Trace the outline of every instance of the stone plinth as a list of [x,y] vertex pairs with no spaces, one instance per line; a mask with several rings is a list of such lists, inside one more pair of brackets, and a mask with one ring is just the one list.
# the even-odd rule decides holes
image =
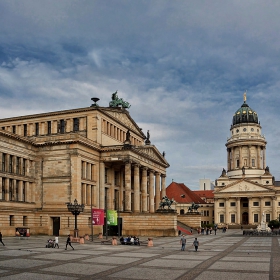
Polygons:
[[177,217],[178,221],[186,225],[195,229],[201,227],[201,214],[197,212],[190,212],[183,215],[180,215]]
[[123,218],[122,235],[148,236],[177,236],[177,215],[176,211],[174,212],[164,212],[158,213],[160,212],[152,213],[121,213],[121,217]]

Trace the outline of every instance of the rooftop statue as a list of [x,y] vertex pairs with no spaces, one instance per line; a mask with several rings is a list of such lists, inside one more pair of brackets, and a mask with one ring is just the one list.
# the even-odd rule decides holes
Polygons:
[[109,106],[112,107],[117,107],[122,106],[122,108],[128,108],[126,109],[130,108],[131,105],[127,102],[123,100],[124,99],[118,97],[117,92],[116,90],[116,92],[112,94],[112,101],[110,101]]
[[159,208],[164,209],[165,206],[168,206],[168,209],[171,209],[171,205],[174,203],[174,199],[171,199],[171,200],[166,196],[165,195],[162,199],[162,200],[159,205]]
[[193,212],[194,211],[198,212],[198,208],[201,206],[197,204],[196,205],[193,201],[192,204],[188,209],[188,212]]

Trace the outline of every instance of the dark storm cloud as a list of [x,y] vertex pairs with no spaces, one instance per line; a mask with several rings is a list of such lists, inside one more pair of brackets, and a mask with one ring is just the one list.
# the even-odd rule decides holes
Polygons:
[[173,179],[178,182],[183,182],[192,188],[197,188],[199,178],[209,178],[213,180],[220,175],[222,168],[226,167],[226,153],[225,144],[228,136],[233,113],[243,104],[243,91],[248,90],[248,103],[258,114],[268,143],[267,150],[267,162],[276,178],[280,179],[279,162],[279,145],[277,139],[280,133],[278,127],[279,113],[278,106],[279,102],[280,76],[279,66],[280,26],[280,3],[273,1],[158,1],[86,1],[64,0],[56,1],[30,0],[20,1],[0,1],[0,117],[4,117],[80,107],[91,106],[91,97],[98,96],[100,106],[108,106],[112,92],[119,89],[119,95],[133,105],[129,110],[131,115],[144,131],[150,130],[152,142],[162,151],[166,151],[166,157],[171,166],[168,170],[167,184]]

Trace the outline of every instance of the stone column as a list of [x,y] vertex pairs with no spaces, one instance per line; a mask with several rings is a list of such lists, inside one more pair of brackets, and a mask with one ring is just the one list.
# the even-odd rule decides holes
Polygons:
[[140,165],[136,164],[134,166],[134,212],[140,212],[140,183],[139,170],[139,166]]
[[[0,199],[4,200],[4,197],[2,197],[2,187],[3,189],[2,182],[2,177],[0,177]],[[0,161],[0,162],[2,165],[2,161]],[[0,154],[1,154],[1,153],[0,152]]]
[[260,146],[258,146],[257,149],[257,168],[260,169]]
[[262,216],[264,209],[264,197],[259,197],[260,207],[260,215],[259,218],[260,216],[259,221],[260,223],[262,220]]
[[23,201],[23,181],[19,181],[18,184],[18,201]]
[[154,197],[154,170],[150,170],[149,173],[149,211],[150,213],[154,213],[155,212],[155,208],[154,206],[155,202]]
[[272,220],[278,219],[277,218],[277,198],[278,197],[274,196],[272,198]]
[[25,185],[26,191],[25,189],[26,193],[26,202],[33,202],[33,196],[32,187],[32,183],[30,183],[27,181],[26,181]]
[[91,185],[87,184],[86,187],[86,203],[87,205],[91,205]]
[[218,210],[218,205],[219,201],[218,203],[218,198],[214,198],[214,223],[217,224],[221,221],[219,221]]
[[227,170],[231,170],[230,161],[230,148],[228,148],[227,151]]
[[249,159],[249,163],[248,164],[249,168],[252,168],[252,164],[251,151],[251,145],[248,145]]
[[123,166],[120,171],[120,186],[119,201],[119,211],[124,211],[123,203],[124,199],[124,173]]
[[125,204],[125,211],[130,212],[131,212],[131,162],[129,161],[125,163],[125,196],[124,200]]
[[142,201],[142,210],[143,212],[147,212],[147,169],[146,167],[142,167],[142,176],[141,185]]
[[82,183],[81,190],[81,202],[82,204],[86,204],[86,184],[84,183]]
[[161,176],[161,185],[162,197],[166,196],[166,178],[165,180],[166,176],[167,175],[163,174]]
[[99,195],[100,193],[99,198],[100,198],[99,203],[99,207],[100,209],[104,209],[105,207],[105,166],[104,162],[100,162],[99,167]]
[[266,167],[266,147],[263,147],[263,169],[267,168]]
[[229,198],[225,198],[225,224],[229,224],[230,223],[229,210]]
[[248,197],[248,224],[252,224],[253,223],[253,219],[252,204],[252,197]]
[[235,169],[236,165],[235,153],[235,149],[236,148],[232,147],[232,169]]
[[239,149],[239,164],[238,168],[242,168],[244,164],[242,161],[242,146],[240,146]]
[[159,208],[160,200],[161,202],[160,187],[160,175],[162,175],[158,172],[156,172],[155,175],[156,175],[155,178],[155,208],[156,206],[155,210]]
[[100,165],[98,164],[94,164],[94,180],[96,181],[96,185],[94,185],[93,190],[93,205],[98,208],[100,208],[99,206],[100,196],[99,198],[100,190],[99,192],[100,188],[99,169]]
[[3,168],[2,160],[3,154],[4,153],[0,152],[0,170],[3,171],[5,170],[2,170]]
[[240,197],[237,197],[236,200],[237,213],[237,217],[236,222],[237,224],[241,224],[241,220],[240,211],[241,210],[240,207]]

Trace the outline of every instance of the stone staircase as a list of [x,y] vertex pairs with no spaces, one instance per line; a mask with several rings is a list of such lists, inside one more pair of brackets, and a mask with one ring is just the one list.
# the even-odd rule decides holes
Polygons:
[[[182,234],[192,235],[191,230],[191,228],[187,225],[181,222],[177,221],[177,227],[178,231],[180,230]],[[193,231],[194,233],[194,228]]]

